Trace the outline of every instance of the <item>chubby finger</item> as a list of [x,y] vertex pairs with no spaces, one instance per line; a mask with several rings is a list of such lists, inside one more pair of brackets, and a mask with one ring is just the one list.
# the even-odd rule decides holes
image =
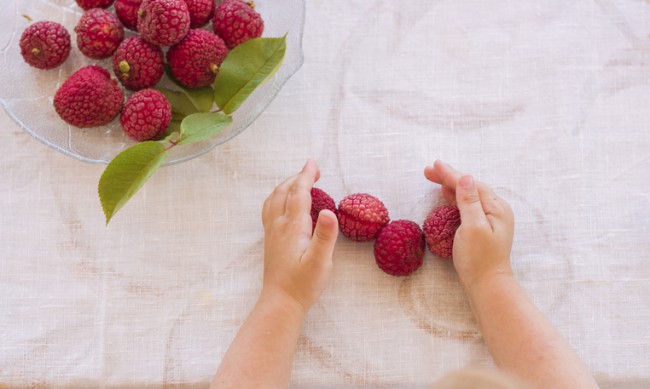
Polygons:
[[486,215],[496,215],[500,213],[501,209],[501,203],[502,201],[491,188],[485,185],[480,185],[480,183],[478,187],[483,209]]
[[452,167],[448,164],[440,160],[436,160],[433,166],[426,167],[424,173],[426,178],[433,182],[438,184],[445,188],[455,191],[458,181],[463,175],[463,174]]
[[424,175],[429,181],[436,182],[437,184],[434,166],[426,166],[424,169]]
[[326,264],[332,261],[332,257],[339,230],[337,216],[332,212],[327,209],[320,211],[310,244],[305,253],[306,259],[309,260],[324,261]]
[[[431,180],[442,185],[442,192],[446,200],[453,204],[456,201],[455,194],[458,183],[463,174],[446,163],[439,160],[436,160],[432,168],[427,171],[425,169],[425,175]],[[499,214],[503,207],[500,204],[504,201],[486,184],[476,180],[475,183],[483,209],[485,214]]]
[[477,186],[472,176],[466,175],[460,178],[456,187],[456,200],[461,216],[461,225],[479,227],[489,225],[487,218],[481,204],[481,202]]
[[270,203],[268,195],[263,204],[262,211],[262,221],[263,225],[266,225],[269,220],[270,214]]
[[483,210],[486,215],[491,215],[499,217],[503,215],[505,210],[509,207],[506,202],[502,198],[498,196],[492,188],[486,184],[479,181],[477,181],[476,184],[480,199]]
[[263,208],[263,221],[273,219],[285,213],[287,195],[290,187],[297,178],[298,174],[286,178],[283,182],[276,186],[272,192],[265,201]]
[[455,190],[449,189],[448,187],[442,186],[441,188],[441,192],[444,198],[449,204],[456,205],[456,194]]
[[304,166],[302,170],[288,188],[286,199],[285,213],[289,215],[297,215],[303,213],[309,214],[311,207],[311,190],[315,182],[319,179],[320,173],[318,168],[314,161],[309,159]]
[[277,186],[266,199],[263,204],[262,217],[263,224],[266,225],[270,221],[276,218],[284,213],[284,208],[286,201],[286,194],[284,195],[278,189],[279,186]]
[[501,225],[508,225],[512,226],[514,221],[514,214],[509,204],[503,199],[497,196],[496,199],[492,200],[488,205],[484,207],[487,217],[490,223],[493,227]]
[[457,180],[448,180],[452,184],[445,184],[446,180],[445,179],[444,174],[450,172],[445,172],[445,163],[439,160],[436,160],[433,166],[429,166],[425,167],[424,172],[424,176],[429,180],[433,182],[441,185],[441,191],[443,196],[448,203],[455,205],[456,203],[456,197],[455,188]]
[[455,191],[458,181],[463,175],[463,173],[455,169],[448,164],[437,159],[434,164],[434,177],[440,185],[447,187]]

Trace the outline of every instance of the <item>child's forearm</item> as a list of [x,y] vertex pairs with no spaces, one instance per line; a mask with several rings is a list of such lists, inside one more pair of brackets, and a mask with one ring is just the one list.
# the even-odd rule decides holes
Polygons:
[[488,347],[498,367],[517,375],[539,388],[572,389],[599,388],[586,367],[556,329],[545,318],[528,297],[523,289],[511,274],[502,274],[482,281],[465,289],[471,306]]
[[263,292],[260,298],[231,344],[218,370],[211,383],[210,389],[237,388],[288,388],[292,364],[298,339],[303,323],[305,315],[304,308],[298,302],[279,293],[271,293]]

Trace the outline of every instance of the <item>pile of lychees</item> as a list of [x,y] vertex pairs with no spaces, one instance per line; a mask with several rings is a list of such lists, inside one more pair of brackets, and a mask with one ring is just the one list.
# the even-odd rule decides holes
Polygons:
[[342,234],[355,241],[374,241],[374,255],[378,268],[393,276],[406,276],[418,269],[423,263],[425,251],[425,242],[431,252],[442,259],[452,259],[452,250],[455,233],[460,225],[460,214],[458,208],[452,205],[445,205],[432,209],[424,221],[422,229],[415,221],[401,220],[390,221],[388,211],[384,204],[374,196],[364,193],[352,194],[342,199],[337,208],[332,197],[319,188],[311,188],[312,203],[311,214],[313,225],[315,227],[319,212],[325,208],[336,214]]
[[[101,126],[109,123],[121,112],[120,121],[124,132],[135,141],[159,139],[169,126],[172,116],[172,108],[164,94],[152,88],[163,78],[166,63],[177,81],[188,88],[196,88],[211,85],[230,49],[244,42],[262,35],[264,22],[251,1],[236,0],[75,0],[84,12],[75,28],[77,47],[85,57],[98,60],[112,57],[112,69],[117,80],[128,90],[134,92],[125,103],[124,91],[106,69],[96,65],[81,68],[65,81],[55,94],[54,105],[56,111],[67,123],[82,128]],[[28,64],[39,69],[53,69],[65,62],[71,51],[70,33],[60,24],[50,21],[40,21],[32,24],[23,32],[20,41],[21,54]],[[125,39],[125,28],[140,33]],[[201,28],[212,21],[213,32]],[[106,10],[114,4],[114,12]]]

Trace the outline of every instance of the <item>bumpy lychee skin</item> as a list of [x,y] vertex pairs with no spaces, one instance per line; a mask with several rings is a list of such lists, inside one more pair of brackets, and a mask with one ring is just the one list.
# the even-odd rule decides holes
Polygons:
[[138,15],[138,11],[141,4],[143,0],[116,0],[115,5],[115,12],[122,23],[123,23],[124,27],[134,31],[137,30]]
[[222,39],[214,34],[202,29],[195,29],[189,31],[185,38],[179,43],[171,47],[167,54],[167,61],[176,79],[183,84],[191,88],[203,87],[213,83],[221,65],[228,53],[228,49]]
[[63,63],[69,56],[71,49],[71,43],[70,34],[61,24],[49,21],[41,21],[34,23],[24,30],[21,36],[20,42],[21,54],[27,64],[40,69],[52,69],[57,67]]
[[435,255],[443,259],[452,259],[453,249],[453,244],[456,231],[460,225],[461,221],[459,211],[457,207],[450,205],[445,205],[434,209],[429,213],[423,224],[423,230],[429,250]]
[[380,269],[388,274],[396,276],[405,276],[410,274],[419,268],[423,262],[425,247],[425,242],[423,234],[418,224],[412,221],[404,220],[398,220],[391,222],[380,231],[377,236],[374,245],[374,254],[376,262]]
[[167,99],[161,92],[151,89],[144,89],[133,94],[124,106],[120,119],[121,124],[124,131],[130,138],[140,142],[159,138],[169,126],[171,119],[171,106]]
[[252,2],[248,3],[241,0],[224,0],[216,8],[213,19],[213,24],[214,32],[224,40],[229,48],[232,48],[251,39],[259,37],[262,35],[264,28],[264,23],[259,13],[254,10]]
[[137,28],[143,38],[152,43],[161,46],[171,46],[180,42],[186,35],[190,28],[190,15],[187,5],[184,0],[143,0],[138,11],[138,21]]
[[77,35],[77,44],[81,52],[86,56],[93,59],[102,59],[110,57],[115,51],[124,38],[124,29],[122,24],[116,16],[112,13],[103,9],[95,8],[87,11],[83,14],[75,28]]
[[161,48],[146,41],[139,36],[133,36],[124,40],[117,49],[113,57],[113,69],[117,78],[122,84],[126,88],[134,91],[152,87],[160,81],[164,73],[164,55]]
[[327,209],[331,211],[336,214],[337,213],[336,206],[335,202],[331,196],[321,189],[313,187],[311,190],[312,205],[311,206],[312,230],[315,229],[319,214],[321,210]]
[[76,2],[82,9],[87,10],[94,8],[107,8],[111,5],[112,5],[115,0],[76,0]]
[[365,193],[360,193],[347,196],[339,203],[337,215],[341,232],[347,237],[356,241],[369,241],[375,238],[377,234],[389,221],[388,211],[382,202],[375,197]]
[[213,16],[215,8],[215,0],[185,0],[188,6],[189,12],[190,12],[191,28],[196,28],[201,27],[207,24]]
[[54,108],[63,120],[72,125],[83,128],[99,126],[109,123],[117,116],[124,102],[124,95],[116,80],[111,80],[109,72],[98,66],[87,66],[77,71],[67,80],[63,84],[56,93],[54,97]]

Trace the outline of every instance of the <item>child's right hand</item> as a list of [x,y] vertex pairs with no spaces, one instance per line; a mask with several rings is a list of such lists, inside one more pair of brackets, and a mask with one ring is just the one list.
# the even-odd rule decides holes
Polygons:
[[481,282],[502,275],[512,275],[510,263],[510,258],[514,229],[514,217],[511,209],[507,202],[494,193],[492,189],[483,183],[477,182],[469,175],[464,175],[442,161],[436,161],[433,166],[425,167],[424,174],[426,178],[442,186],[442,192],[447,201],[458,206],[461,216],[461,224],[455,235],[453,249],[453,262],[462,283],[467,290]]
[[453,261],[484,340],[498,367],[523,379],[539,388],[565,388],[598,389],[597,384],[584,364],[561,335],[534,305],[512,274],[510,258],[514,227],[513,213],[509,205],[493,192],[491,188],[467,175],[462,174],[443,162],[437,160],[433,166],[425,168],[424,173],[429,180],[442,185],[442,193],[449,202],[458,206],[461,216],[461,224],[456,233],[453,246]]

